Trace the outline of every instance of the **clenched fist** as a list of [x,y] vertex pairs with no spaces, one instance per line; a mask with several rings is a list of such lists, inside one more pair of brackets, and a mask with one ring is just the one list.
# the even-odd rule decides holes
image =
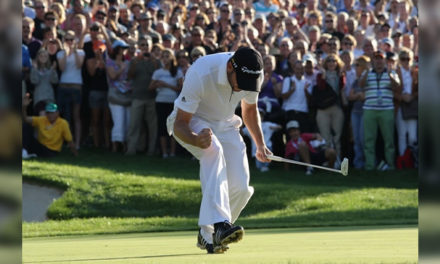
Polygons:
[[212,137],[212,133],[211,129],[207,128],[203,128],[199,133],[196,140],[196,145],[201,148],[204,149],[208,148],[211,144],[212,140],[211,135]]

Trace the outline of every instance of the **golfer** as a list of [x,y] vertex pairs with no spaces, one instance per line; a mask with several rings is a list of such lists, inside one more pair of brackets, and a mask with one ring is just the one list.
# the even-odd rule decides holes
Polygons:
[[242,121],[240,117],[234,114],[237,106],[241,101],[242,116],[244,122],[257,146],[256,157],[260,162],[269,162],[267,156],[272,154],[264,142],[259,114],[257,106],[258,96],[263,78],[263,62],[260,54],[254,49],[243,47],[234,52],[219,53],[199,58],[189,69],[186,74],[181,93],[174,103],[174,110],[167,119],[168,132],[174,135],[176,141],[196,157],[200,163],[200,174],[202,197],[198,223],[200,227],[197,246],[202,249],[206,249],[208,253],[222,253],[228,249],[227,245],[242,239],[244,232],[243,227],[233,225],[255,190],[249,184],[249,170],[245,144],[239,132]]

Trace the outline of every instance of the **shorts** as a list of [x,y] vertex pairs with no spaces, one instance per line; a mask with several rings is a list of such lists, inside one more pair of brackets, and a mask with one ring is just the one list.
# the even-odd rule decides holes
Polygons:
[[89,92],[89,97],[88,99],[90,108],[103,108],[108,107],[107,92],[108,91],[97,91],[93,90]]
[[60,84],[58,90],[58,98],[57,103],[61,105],[70,104],[72,103],[77,105],[81,104],[81,85],[78,85],[79,88],[73,88],[72,85],[68,85]]

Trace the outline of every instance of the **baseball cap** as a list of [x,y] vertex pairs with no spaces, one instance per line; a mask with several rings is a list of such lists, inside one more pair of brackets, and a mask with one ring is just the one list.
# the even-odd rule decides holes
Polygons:
[[102,51],[100,52],[104,52],[106,50],[106,46],[104,42],[99,40],[92,42],[93,46],[93,51],[97,51],[98,49]]
[[390,38],[384,38],[382,41],[382,43],[390,45],[392,49],[394,46],[394,41]]
[[260,92],[261,88],[261,84],[263,69],[263,61],[259,52],[254,49],[247,47],[240,47],[233,55],[230,60],[234,69],[236,73],[237,81],[240,90]]
[[45,108],[46,113],[47,112],[52,112],[50,113],[56,112],[58,111],[58,107],[57,104],[53,103],[48,103]]
[[152,16],[148,13],[150,12],[145,12],[141,14],[139,19],[142,20],[147,20],[152,19]]
[[176,41],[176,38],[171,34],[166,34],[162,36],[162,40],[164,41],[168,40],[172,42]]
[[294,120],[289,121],[286,125],[286,129],[288,130],[292,128],[299,128],[299,124],[298,121]]
[[302,61],[305,62],[309,61],[312,62],[313,65],[316,65],[316,60],[312,54],[308,53],[307,53],[303,55],[303,57]]
[[392,60],[397,61],[397,54],[393,52],[386,52],[386,59],[388,60]]
[[376,50],[373,54],[374,59],[375,57],[379,57],[386,58],[386,55],[383,51],[379,50],[377,52]]
[[115,49],[117,47],[128,48],[129,46],[124,40],[118,39],[114,41],[112,45],[112,48]]

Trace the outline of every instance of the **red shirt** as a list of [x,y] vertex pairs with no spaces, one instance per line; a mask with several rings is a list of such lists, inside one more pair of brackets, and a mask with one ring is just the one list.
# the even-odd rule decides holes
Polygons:
[[299,138],[295,141],[292,140],[292,139],[287,142],[285,150],[285,157],[293,156],[297,154],[299,150],[299,146],[298,146],[301,141],[305,141],[309,148],[310,153],[311,152],[316,153],[317,151],[310,145],[310,141],[314,140],[316,137],[314,133],[302,133]]

